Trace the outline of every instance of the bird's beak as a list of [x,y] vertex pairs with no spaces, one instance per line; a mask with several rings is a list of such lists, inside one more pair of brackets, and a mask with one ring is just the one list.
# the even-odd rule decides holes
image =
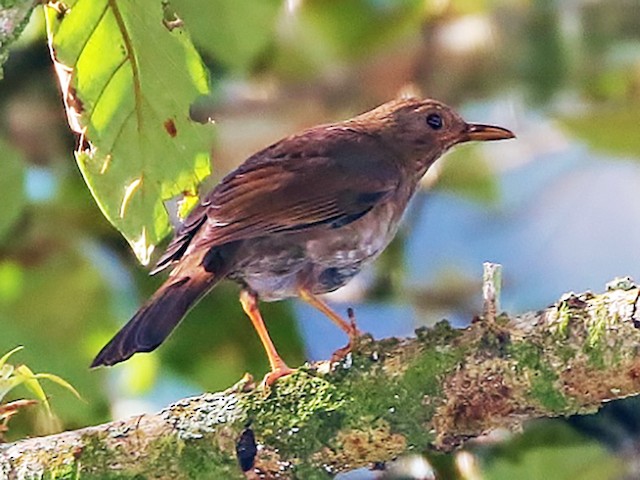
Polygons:
[[467,127],[463,133],[462,137],[462,141],[486,141],[501,140],[515,138],[515,135],[509,130],[501,127],[482,124],[467,124]]

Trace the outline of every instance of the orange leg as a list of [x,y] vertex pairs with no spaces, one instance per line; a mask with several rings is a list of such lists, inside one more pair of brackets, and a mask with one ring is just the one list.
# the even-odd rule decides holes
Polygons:
[[266,375],[263,381],[266,385],[272,385],[277,379],[290,374],[294,371],[286,365],[278,353],[270,337],[258,308],[257,299],[256,295],[246,290],[242,290],[240,294],[240,301],[244,311],[250,318],[254,327],[257,332],[265,350],[271,367],[271,372]]
[[351,348],[357,344],[358,338],[363,335],[356,326],[354,316],[350,314],[350,323],[345,320],[323,301],[308,290],[304,288],[299,288],[299,294],[300,298],[324,314],[349,336],[349,344],[344,348],[339,350],[334,356],[339,358],[343,356],[351,350]]

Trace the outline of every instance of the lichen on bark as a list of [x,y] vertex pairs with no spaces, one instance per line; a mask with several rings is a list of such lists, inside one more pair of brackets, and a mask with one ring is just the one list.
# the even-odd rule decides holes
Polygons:
[[564,295],[553,307],[512,317],[506,314],[477,319],[461,331],[444,322],[417,331],[413,339],[362,340],[357,349],[338,362],[322,362],[302,367],[297,373],[279,380],[271,389],[263,389],[247,379],[225,392],[210,393],[176,402],[162,412],[48,437],[25,440],[0,447],[0,472],[12,478],[161,478],[245,478],[240,464],[244,465],[249,478],[330,478],[335,473],[384,462],[407,453],[435,449],[450,451],[468,440],[500,428],[519,430],[525,420],[595,411],[604,401],[636,394],[640,391],[640,332],[636,315],[640,291],[635,285],[623,284],[598,295],[590,293]]

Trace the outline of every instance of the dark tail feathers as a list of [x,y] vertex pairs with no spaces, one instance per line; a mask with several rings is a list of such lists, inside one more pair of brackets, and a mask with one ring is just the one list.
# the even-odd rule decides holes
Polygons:
[[114,365],[127,359],[137,352],[149,352],[158,347],[168,336],[195,303],[217,283],[210,273],[201,272],[193,277],[169,278],[139,310],[129,322],[123,327],[99,353],[92,363],[91,367]]

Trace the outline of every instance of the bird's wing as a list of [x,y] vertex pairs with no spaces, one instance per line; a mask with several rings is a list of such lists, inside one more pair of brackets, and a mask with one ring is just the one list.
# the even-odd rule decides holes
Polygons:
[[318,130],[312,130],[283,140],[256,154],[228,176],[206,196],[188,217],[153,271],[157,271],[180,259],[187,249],[210,248],[239,240],[315,228],[335,228],[352,222],[364,215],[378,202],[396,190],[400,179],[393,152],[387,151],[375,138],[344,128],[324,127],[322,141],[318,141]]

